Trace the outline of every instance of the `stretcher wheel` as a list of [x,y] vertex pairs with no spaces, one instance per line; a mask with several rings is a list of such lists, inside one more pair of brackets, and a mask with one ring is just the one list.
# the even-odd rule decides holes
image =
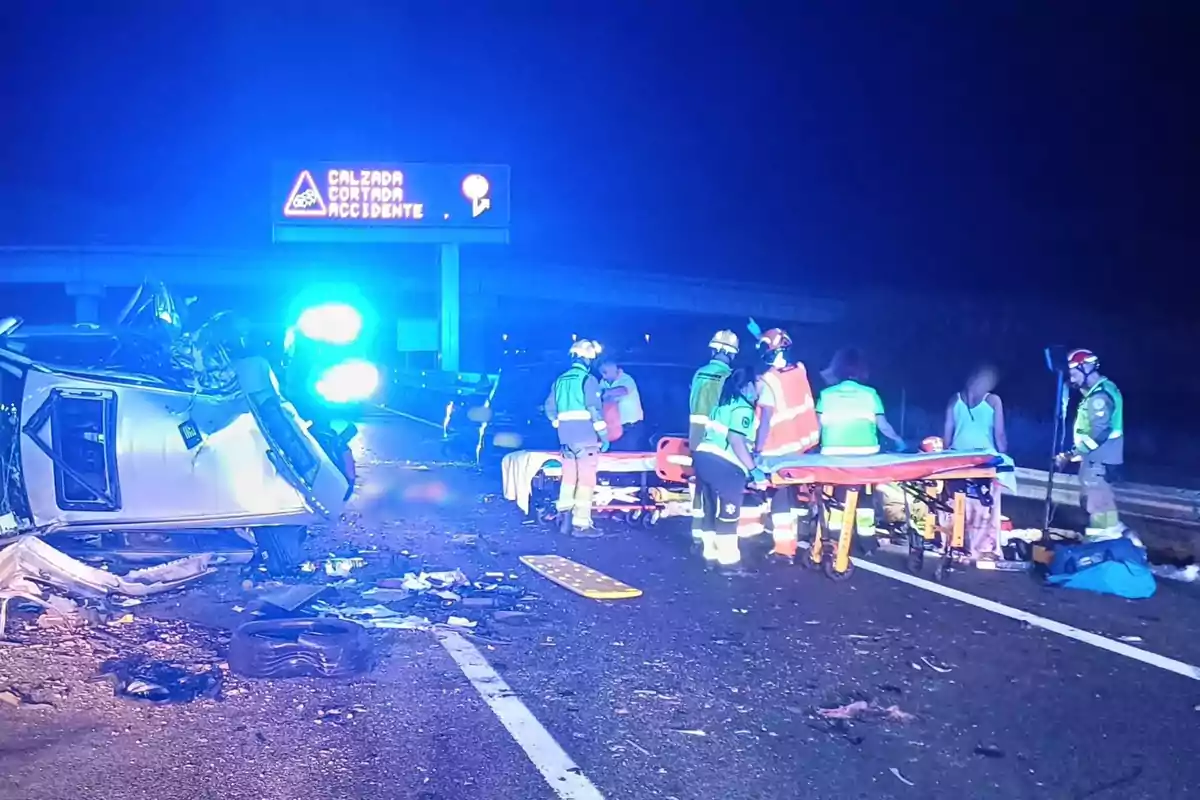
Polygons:
[[923,570],[925,554],[924,549],[912,549],[910,548],[907,555],[906,563],[906,567],[909,572],[913,574],[919,574]]
[[841,573],[837,572],[834,565],[834,555],[831,553],[829,558],[825,559],[822,566],[825,576],[830,579],[836,581],[844,581],[849,579],[855,571],[855,567],[852,561],[848,562],[847,570]]
[[910,531],[908,537],[908,549],[906,563],[906,567],[911,574],[918,574],[923,570],[925,554],[924,540],[916,533]]
[[642,518],[643,514],[642,509],[634,509],[626,513],[625,520],[628,524],[633,525],[637,523]]
[[820,564],[813,562],[810,550],[805,550],[797,555],[797,561],[805,570],[817,570],[821,568]]
[[656,508],[656,510],[645,512],[641,514],[641,521],[644,528],[648,529],[654,526],[659,521],[660,513]]
[[948,555],[939,559],[933,573],[934,580],[938,582],[944,582],[948,572],[950,571],[950,559]]

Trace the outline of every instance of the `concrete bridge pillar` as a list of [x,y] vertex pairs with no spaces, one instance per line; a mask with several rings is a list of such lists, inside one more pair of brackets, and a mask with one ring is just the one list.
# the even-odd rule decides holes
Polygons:
[[104,295],[104,287],[94,283],[72,283],[67,285],[67,294],[75,299],[75,323],[99,324],[100,320],[100,302]]

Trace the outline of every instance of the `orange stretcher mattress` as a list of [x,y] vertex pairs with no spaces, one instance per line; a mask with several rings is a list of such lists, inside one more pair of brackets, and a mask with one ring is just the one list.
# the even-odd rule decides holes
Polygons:
[[911,454],[880,454],[868,456],[835,456],[816,454],[807,454],[780,459],[770,464],[772,481],[776,485],[814,484],[833,485],[856,485],[905,482],[923,480],[948,480],[972,478],[984,479],[994,478],[1005,465],[1004,457],[996,453],[980,452],[943,452]]

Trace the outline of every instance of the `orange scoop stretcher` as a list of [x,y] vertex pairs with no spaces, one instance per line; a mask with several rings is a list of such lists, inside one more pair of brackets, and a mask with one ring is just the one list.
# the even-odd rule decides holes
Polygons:
[[[1000,454],[986,451],[944,452],[933,453],[838,456],[809,453],[772,460],[766,464],[774,491],[796,491],[809,513],[803,520],[810,544],[808,552],[798,557],[805,567],[821,569],[833,580],[844,580],[852,574],[851,547],[855,533],[856,513],[864,487],[890,483],[899,484],[914,501],[924,503],[931,512],[945,512],[950,516],[950,530],[941,543],[941,559],[934,576],[941,580],[956,553],[965,551],[966,502],[969,494],[987,505],[991,503],[990,486],[1007,463]],[[687,481],[691,473],[691,457],[686,440],[670,437],[658,442],[656,472],[663,482]],[[934,525],[935,513],[927,514],[923,530],[909,534],[909,571],[919,572],[923,565],[924,553],[932,548],[939,537]],[[828,531],[826,511],[840,503],[833,498],[835,487],[846,487],[840,502],[843,520],[840,530]]]

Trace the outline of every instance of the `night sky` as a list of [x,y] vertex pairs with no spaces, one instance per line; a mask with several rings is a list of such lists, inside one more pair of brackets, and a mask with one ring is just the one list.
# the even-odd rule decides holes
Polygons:
[[513,259],[718,275],[758,270],[799,288],[917,284],[1056,296],[1081,282],[1114,282],[1123,297],[1166,295],[1167,278],[1197,264],[1195,180],[1200,176],[1195,96],[1200,5],[1184,3],[859,3],[730,4],[727,11],[699,11],[699,3],[464,3],[340,2],[107,2],[12,0],[1,11],[3,92],[0,237],[8,243],[264,244],[269,241],[272,163],[305,160],[508,162],[513,169]]

